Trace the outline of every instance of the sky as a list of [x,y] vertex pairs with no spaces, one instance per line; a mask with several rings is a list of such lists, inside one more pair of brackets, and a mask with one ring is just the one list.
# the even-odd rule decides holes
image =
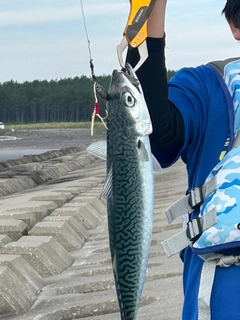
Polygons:
[[[112,74],[113,69],[120,69],[117,55],[116,46],[121,42],[123,31],[127,21],[129,10],[129,0],[82,0],[84,15],[82,13],[81,0],[0,0],[0,83],[12,80],[19,82],[38,80],[45,80],[58,79],[85,75],[91,77],[89,62],[89,43],[96,76]],[[188,66],[196,66],[213,60],[224,59],[235,56],[240,56],[240,44],[234,40],[227,23],[221,12],[225,4],[225,0],[168,0],[166,19],[167,46],[166,51],[166,63],[168,69],[175,70]],[[84,26],[84,16],[87,29],[87,37]]]

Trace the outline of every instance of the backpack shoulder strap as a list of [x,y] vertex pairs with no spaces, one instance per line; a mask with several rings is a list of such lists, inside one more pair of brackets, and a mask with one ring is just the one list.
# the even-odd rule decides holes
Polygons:
[[[224,70],[225,69],[222,69],[223,64],[224,66],[226,65],[226,61],[230,62],[236,60],[236,57],[235,59],[231,59],[225,60],[221,63],[221,61],[220,61],[213,63],[213,62],[206,65],[215,75],[216,76],[223,91],[227,102],[228,107],[229,123],[230,137],[231,137],[230,141],[229,150],[231,149],[234,135],[234,113],[233,100],[230,93],[228,88],[223,78]],[[221,65],[221,69],[220,66],[220,64]]]
[[215,68],[222,77],[224,76],[224,70],[227,64],[231,63],[232,62],[240,59],[240,57],[233,57],[235,58],[231,58],[223,60],[213,61],[207,64],[208,67],[209,65]]

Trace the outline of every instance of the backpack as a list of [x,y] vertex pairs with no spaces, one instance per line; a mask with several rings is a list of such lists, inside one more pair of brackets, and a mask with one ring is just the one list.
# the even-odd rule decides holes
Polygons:
[[161,243],[165,252],[168,257],[182,250],[189,245],[192,247],[193,252],[199,255],[204,261],[201,277],[198,300],[198,308],[199,320],[205,320],[210,319],[210,307],[211,291],[214,279],[215,271],[216,266],[229,267],[234,264],[240,267],[240,256],[224,255],[220,252],[227,249],[240,248],[240,133],[239,131],[233,147],[213,169],[207,178],[203,186],[196,187],[187,195],[179,200],[165,211],[169,224],[182,214],[184,214],[183,220],[186,220],[186,212],[190,213],[200,205],[200,211],[198,216],[185,224],[186,226],[183,231]]
[[[216,266],[229,267],[234,264],[240,267],[240,256],[227,255],[222,254],[223,250],[238,248],[240,253],[240,131],[238,131],[232,147],[212,170],[202,186],[198,186],[193,189],[185,196],[179,200],[166,210],[167,221],[171,223],[177,218],[182,216],[184,228],[181,232],[166,240],[161,243],[165,252],[168,257],[179,252],[188,246],[192,246],[192,251],[197,254],[204,260],[200,282],[198,301],[198,320],[210,320],[210,301]],[[199,209],[199,215],[188,222],[189,216],[195,209]]]
[[168,223],[172,223],[177,218],[181,216],[186,222],[186,211],[188,217],[196,208],[200,207],[200,212],[198,216],[185,224],[186,226],[183,231],[174,236],[169,239],[162,242],[163,249],[168,257],[179,252],[190,244],[194,253],[201,255],[212,253],[218,253],[224,250],[240,247],[240,167],[240,131],[235,140],[233,147],[211,171],[203,185],[190,190],[190,193],[179,200],[166,210],[166,214]]

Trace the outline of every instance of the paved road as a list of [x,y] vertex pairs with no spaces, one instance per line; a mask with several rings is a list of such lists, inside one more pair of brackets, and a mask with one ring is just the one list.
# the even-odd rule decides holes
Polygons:
[[13,131],[9,130],[0,130],[0,162],[5,161],[9,159],[17,159],[26,155],[31,155],[40,154],[50,150],[73,146],[88,145],[94,141],[105,138],[105,134],[99,134],[95,133],[92,137],[88,128],[79,129],[75,129],[50,129],[28,130],[17,130]]
[[0,162],[12,159],[17,159],[27,155],[34,155],[43,153],[47,151],[49,151],[49,149],[36,149],[28,148],[30,149],[24,148],[25,149],[19,148],[16,148],[12,149],[1,149],[0,154]]
[[[1,225],[6,227],[1,239],[0,276],[0,314],[3,319],[20,320],[58,320],[62,319],[109,320],[120,320],[112,272],[108,242],[108,232],[105,202],[99,200],[105,177],[105,163],[89,155],[83,150],[79,150],[54,159],[50,159],[39,162],[39,173],[41,179],[56,179],[54,183],[49,183],[30,189],[26,188],[24,192],[10,194],[0,198],[0,213]],[[171,320],[181,319],[182,291],[181,283],[182,265],[179,257],[166,258],[160,245],[161,241],[179,231],[181,225],[179,221],[168,227],[165,217],[164,210],[185,193],[186,185],[186,178],[184,165],[180,160],[172,168],[164,170],[163,174],[155,174],[155,201],[153,235],[147,275],[137,320]],[[64,167],[66,171],[60,178],[57,172],[62,172]],[[48,178],[52,172],[55,178]],[[9,183],[11,179],[6,179],[5,183]]]

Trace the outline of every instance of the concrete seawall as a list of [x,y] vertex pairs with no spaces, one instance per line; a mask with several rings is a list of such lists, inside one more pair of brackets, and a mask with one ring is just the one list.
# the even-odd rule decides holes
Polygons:
[[[1,319],[44,320],[75,319],[120,320],[113,278],[108,241],[108,231],[105,200],[99,198],[105,179],[105,162],[88,154],[84,146],[76,148],[73,147],[0,163],[0,270],[0,315]],[[180,220],[169,226],[166,220],[164,210],[175,201],[184,195],[186,187],[186,177],[184,164],[180,160],[174,166],[155,176],[155,198],[153,236],[147,275],[141,303],[138,314],[137,320],[149,319],[172,320],[181,319],[182,293],[181,281],[182,273],[182,264],[178,256],[169,259],[164,255],[160,242],[178,231],[181,227]]]

